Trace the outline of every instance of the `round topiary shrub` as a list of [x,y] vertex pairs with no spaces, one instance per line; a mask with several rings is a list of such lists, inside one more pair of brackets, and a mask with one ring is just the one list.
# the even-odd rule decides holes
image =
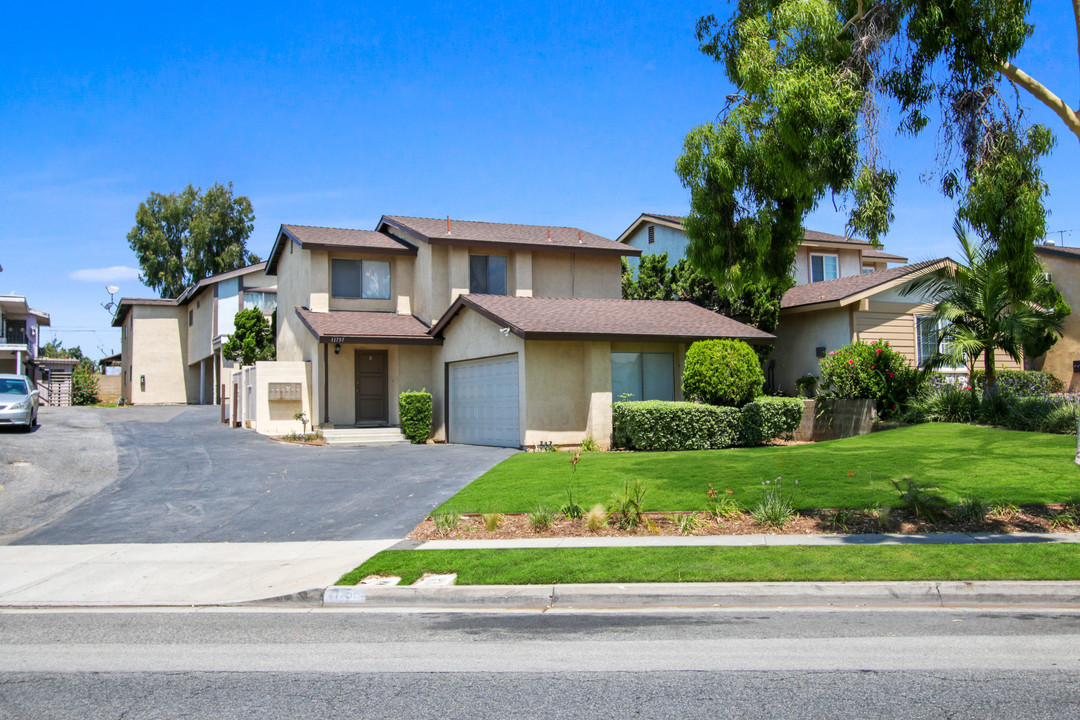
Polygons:
[[764,377],[758,356],[746,342],[735,340],[711,340],[694,342],[687,351],[682,383],[682,389],[685,398],[713,405],[741,407],[762,393]]

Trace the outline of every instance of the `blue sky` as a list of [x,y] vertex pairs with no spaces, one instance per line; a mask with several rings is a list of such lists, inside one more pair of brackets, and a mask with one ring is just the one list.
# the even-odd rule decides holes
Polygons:
[[[8,12],[5,48],[0,55],[0,293],[25,294],[32,305],[52,313],[53,336],[96,357],[119,349],[119,334],[109,326],[104,285],[114,282],[125,296],[156,296],[137,281],[137,262],[126,242],[137,205],[150,194],[229,181],[252,201],[257,219],[249,248],[265,257],[280,223],[372,228],[383,213],[573,226],[614,238],[642,211],[683,214],[689,198],[672,170],[687,130],[715,117],[730,90],[720,67],[698,52],[692,31],[700,14],[728,14],[727,3],[671,2],[644,8],[625,3],[463,4],[275,3],[19,5]],[[894,226],[885,248],[916,260],[956,252],[951,230],[954,208],[918,177],[933,166],[933,135],[915,142],[887,139],[885,145],[901,175]],[[1075,105],[1079,92],[1074,19],[1066,2],[1037,3],[1036,33],[1016,63]],[[1050,229],[1080,230],[1080,209],[1075,201],[1079,144],[1043,106],[1031,103],[1031,116],[1054,127],[1060,143],[1045,167],[1050,188]],[[807,226],[842,233],[843,218],[827,200]],[[1080,245],[1080,231],[1064,236],[1067,245]]]

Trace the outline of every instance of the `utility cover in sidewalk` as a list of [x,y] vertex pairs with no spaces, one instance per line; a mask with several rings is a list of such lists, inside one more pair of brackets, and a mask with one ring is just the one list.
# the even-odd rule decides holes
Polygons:
[[457,577],[456,573],[451,574],[425,574],[413,584],[413,586],[424,587],[444,587],[454,585]]

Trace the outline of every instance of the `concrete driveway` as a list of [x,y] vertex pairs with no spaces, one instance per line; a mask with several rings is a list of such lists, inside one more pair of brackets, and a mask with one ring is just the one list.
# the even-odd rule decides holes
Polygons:
[[277,443],[248,430],[228,429],[219,422],[219,407],[125,407],[113,410],[82,408],[42,408],[39,427],[31,434],[0,432],[0,544],[56,545],[60,544],[350,541],[404,537],[427,514],[463,486],[515,451],[505,449],[458,445],[327,448]]

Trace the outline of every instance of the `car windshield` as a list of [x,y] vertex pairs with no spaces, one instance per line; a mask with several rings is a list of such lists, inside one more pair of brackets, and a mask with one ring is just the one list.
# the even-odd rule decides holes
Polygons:
[[28,384],[25,380],[15,379],[6,379],[0,378],[0,395],[25,395],[29,394]]

